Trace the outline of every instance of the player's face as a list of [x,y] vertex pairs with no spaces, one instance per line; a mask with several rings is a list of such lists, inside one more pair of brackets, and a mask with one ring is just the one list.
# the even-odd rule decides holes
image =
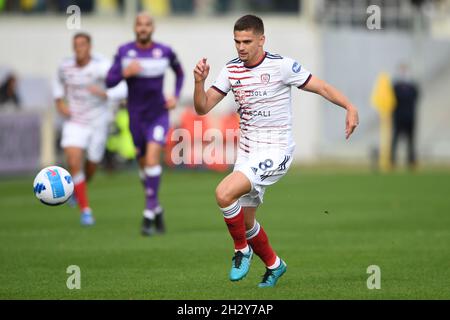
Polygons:
[[139,43],[141,43],[145,44],[150,42],[151,41],[151,37],[154,29],[154,26],[152,18],[146,15],[141,15],[136,18],[135,29],[136,38]]
[[80,61],[85,62],[88,58],[89,60],[91,47],[89,41],[84,37],[78,37],[74,39],[74,44],[73,42],[75,55],[76,56],[76,60],[80,62]]
[[253,64],[259,58],[263,51],[263,47],[265,40],[265,36],[261,34],[257,34],[252,30],[246,30],[242,31],[234,31],[234,37],[235,45],[240,59],[245,63]]

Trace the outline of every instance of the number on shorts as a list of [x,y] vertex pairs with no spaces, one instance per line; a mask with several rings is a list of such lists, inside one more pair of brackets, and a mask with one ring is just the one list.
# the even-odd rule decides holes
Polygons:
[[155,127],[153,131],[153,137],[156,141],[160,142],[164,140],[164,127],[163,127],[159,125]]
[[259,163],[259,168],[264,171],[272,167],[273,165],[273,161],[271,159],[267,159],[264,161]]

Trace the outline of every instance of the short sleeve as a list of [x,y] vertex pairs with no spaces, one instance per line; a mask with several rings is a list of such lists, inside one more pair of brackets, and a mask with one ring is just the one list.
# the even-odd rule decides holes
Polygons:
[[128,88],[126,82],[122,80],[119,84],[112,88],[107,89],[106,93],[109,100],[112,101],[119,101],[127,99],[128,93]]
[[102,79],[106,79],[108,72],[112,65],[112,63],[107,59],[101,59],[100,61],[99,68],[100,76]]
[[212,88],[224,95],[227,95],[231,88],[231,84],[229,79],[228,76],[228,71],[226,67],[226,65],[221,71],[218,77],[215,81],[212,86]]
[[288,85],[295,86],[299,88],[303,88],[307,84],[311,77],[311,73],[298,62],[290,58],[283,58],[281,66],[281,72],[284,83]]

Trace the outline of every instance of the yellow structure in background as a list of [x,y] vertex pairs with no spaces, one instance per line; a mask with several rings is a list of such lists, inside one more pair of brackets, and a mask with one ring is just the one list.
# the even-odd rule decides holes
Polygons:
[[98,10],[101,12],[109,12],[113,13],[117,12],[118,5],[117,0],[97,0],[97,2]]
[[390,171],[392,166],[391,161],[392,126],[392,114],[396,106],[396,99],[395,94],[390,77],[386,72],[381,72],[377,77],[371,98],[371,102],[372,104],[378,112],[380,117],[380,135],[379,158],[379,166],[382,172],[386,172]]
[[136,155],[135,147],[133,141],[132,135],[129,129],[129,115],[127,109],[120,109],[117,113],[115,117],[115,123],[118,129],[118,133],[113,135],[109,136],[106,147],[108,151],[119,154],[122,158],[127,159],[134,159]]
[[43,167],[54,165],[56,159],[55,158],[56,151],[55,148],[55,134],[54,123],[56,108],[49,107],[42,113],[41,118],[41,127],[40,134],[41,138],[40,153],[40,166]]
[[152,16],[167,16],[170,12],[170,5],[169,0],[142,0],[142,5],[144,10],[149,12]]
[[20,3],[21,8],[27,11],[29,11],[33,9],[36,6],[37,2],[36,0],[21,0]]

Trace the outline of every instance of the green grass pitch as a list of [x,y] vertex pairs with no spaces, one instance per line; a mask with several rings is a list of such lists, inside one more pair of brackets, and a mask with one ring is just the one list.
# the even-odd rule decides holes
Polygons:
[[[99,174],[90,186],[90,200],[98,223],[92,228],[81,228],[77,210],[68,206],[48,207],[39,203],[32,193],[32,177],[19,179],[3,178],[0,182],[0,299],[450,299],[450,172],[427,172],[378,175],[367,172],[336,172],[293,168],[281,181],[267,190],[264,205],[259,209],[258,219],[265,229],[275,250],[288,263],[288,270],[274,289],[258,289],[257,285],[264,271],[263,263],[255,256],[249,275],[240,282],[232,283],[227,279],[233,250],[231,240],[214,199],[215,186],[225,174],[218,173],[177,171],[164,171],[161,198],[166,210],[167,235],[144,238],[139,234],[143,205],[143,192],[136,172],[125,172],[112,175]],[[66,286],[68,265],[78,265],[81,269],[81,290],[69,290]],[[367,268],[377,264],[381,270],[381,289],[368,290],[367,285]]]

